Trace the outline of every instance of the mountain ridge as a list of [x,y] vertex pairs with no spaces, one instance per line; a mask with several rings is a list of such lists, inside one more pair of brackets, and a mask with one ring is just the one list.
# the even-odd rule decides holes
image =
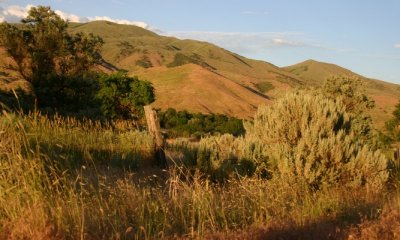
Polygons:
[[153,103],[154,107],[164,109],[171,107],[181,110],[188,110],[193,112],[214,113],[221,113],[241,118],[251,119],[259,104],[270,104],[277,98],[283,95],[288,91],[299,88],[320,87],[329,75],[347,75],[360,77],[366,84],[367,92],[377,103],[377,107],[372,113],[376,116],[375,120],[381,124],[390,117],[392,111],[400,96],[400,87],[396,84],[367,78],[335,64],[322,62],[310,59],[293,65],[281,68],[265,61],[250,59],[210,43],[194,40],[163,36],[137,26],[117,24],[105,21],[95,21],[86,23],[69,23],[68,31],[72,33],[82,32],[98,35],[104,40],[102,55],[105,61],[112,66],[126,70],[129,75],[135,75],[144,80],[150,81],[155,88],[157,100]]

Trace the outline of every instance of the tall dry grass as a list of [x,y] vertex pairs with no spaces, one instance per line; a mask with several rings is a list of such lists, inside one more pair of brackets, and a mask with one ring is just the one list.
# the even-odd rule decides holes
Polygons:
[[[274,179],[268,180],[255,176],[230,178],[222,184],[215,182],[197,168],[187,168],[182,164],[171,166],[168,170],[150,169],[142,170],[152,155],[152,140],[146,133],[129,131],[115,131],[111,127],[88,121],[80,122],[73,119],[49,118],[41,116],[17,116],[4,113],[0,119],[0,239],[162,239],[185,238],[189,239],[218,238],[220,232],[223,238],[232,238],[229,232],[249,229],[260,226],[268,226],[258,235],[261,239],[269,236],[286,237],[290,232],[308,235],[308,231],[316,231],[323,235],[340,237],[335,228],[347,228],[349,224],[358,223],[364,218],[371,219],[377,218],[387,199],[393,199],[388,195],[375,194],[362,189],[334,188],[318,191],[288,185]],[[184,150],[182,159],[195,157],[196,144],[180,143]],[[309,226],[330,226],[323,230]],[[248,238],[253,235],[239,235]]]

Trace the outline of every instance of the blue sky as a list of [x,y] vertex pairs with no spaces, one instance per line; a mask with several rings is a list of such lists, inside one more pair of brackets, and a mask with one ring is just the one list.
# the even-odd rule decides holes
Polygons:
[[118,22],[139,25],[162,34],[208,41],[247,57],[264,60],[279,66],[291,65],[309,59],[313,59],[337,64],[365,76],[400,83],[400,0],[394,0],[240,0],[148,0],[144,1],[130,0],[99,0],[95,1],[69,0],[28,1],[24,0],[0,0],[0,20],[15,21],[25,13],[28,5],[45,5],[51,7],[70,20],[85,21],[100,19],[107,19]]

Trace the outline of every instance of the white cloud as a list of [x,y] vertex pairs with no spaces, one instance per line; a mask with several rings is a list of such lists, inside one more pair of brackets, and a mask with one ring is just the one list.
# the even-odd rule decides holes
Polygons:
[[34,5],[27,5],[26,7],[16,6],[18,5],[13,5],[6,8],[4,8],[0,7],[0,22],[5,22],[3,21],[12,22],[18,22],[23,18],[27,17],[28,15],[28,13],[29,9]]
[[[147,29],[156,30],[144,22],[138,21],[133,21],[122,19],[114,19],[107,16],[83,17],[78,16],[74,14],[64,12],[59,10],[54,10],[62,19],[67,20],[71,22],[81,22],[81,23],[100,20],[108,21],[120,24],[133,25]],[[10,22],[19,22],[23,18],[27,17],[29,9],[34,5],[28,5],[25,7],[14,5],[13,6],[9,6],[5,8],[0,8],[0,23],[5,21]]]
[[209,32],[195,31],[179,32],[176,31],[172,32],[168,32],[164,35],[174,36],[183,39],[194,39],[202,41],[210,42],[228,49],[231,51],[243,54],[250,54],[259,52],[268,49],[280,47],[314,47],[315,44],[309,43],[305,34],[300,32],[253,32],[255,33],[247,32]]
[[24,18],[28,16],[28,13],[29,9],[34,5],[28,5],[25,7],[23,7],[14,5],[8,7],[2,11],[2,14],[6,16],[10,16],[18,18]]
[[314,40],[308,35],[302,32],[215,32],[193,31],[171,31],[169,32],[159,33],[160,35],[173,36],[182,39],[196,39],[196,40],[209,42],[245,56],[253,56],[268,53],[275,50],[280,49],[302,48],[305,49],[317,49],[326,51],[345,52],[354,51],[351,49],[343,49],[327,46]]
[[400,48],[400,43],[396,44],[393,46],[396,48]]
[[67,20],[71,22],[85,22],[85,19],[73,14],[66,13],[59,10],[56,10],[55,13],[59,15],[63,20]]
[[301,42],[297,42],[295,41],[282,38],[273,38],[271,41],[273,45],[284,46],[290,46],[297,47],[306,46],[306,44]]
[[101,20],[108,21],[120,24],[131,25],[133,25],[141,27],[147,29],[148,29],[151,27],[146,23],[138,21],[133,21],[122,19],[113,19],[107,16],[96,16],[94,17],[88,17],[87,19],[90,21],[96,21]]

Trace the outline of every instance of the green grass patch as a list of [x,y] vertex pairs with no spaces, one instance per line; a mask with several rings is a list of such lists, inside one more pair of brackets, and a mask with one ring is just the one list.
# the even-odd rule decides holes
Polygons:
[[275,87],[269,82],[262,82],[258,83],[255,85],[258,90],[263,93],[267,93],[269,91],[274,89]]

